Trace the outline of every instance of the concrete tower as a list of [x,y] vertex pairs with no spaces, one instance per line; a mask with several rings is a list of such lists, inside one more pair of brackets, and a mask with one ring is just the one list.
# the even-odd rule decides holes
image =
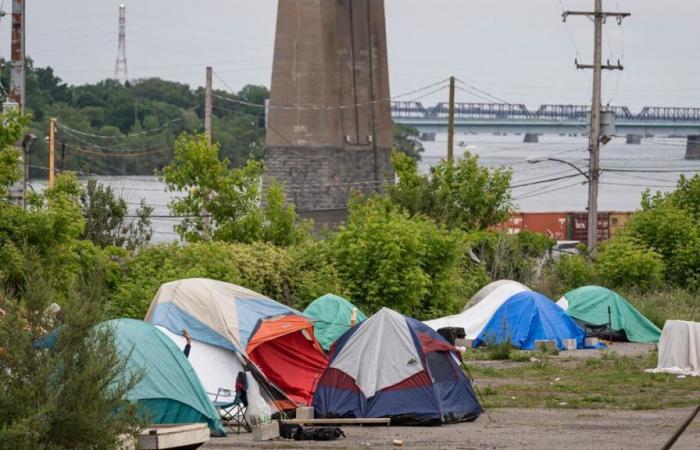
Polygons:
[[268,175],[286,183],[288,200],[299,210],[324,221],[323,211],[342,211],[346,206],[351,190],[372,192],[385,186],[391,173],[390,160],[392,133],[384,0],[279,0],[276,38],[267,131],[265,160]]

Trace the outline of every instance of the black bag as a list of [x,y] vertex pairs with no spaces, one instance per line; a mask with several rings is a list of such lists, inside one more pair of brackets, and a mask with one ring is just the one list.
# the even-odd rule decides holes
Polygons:
[[339,427],[315,427],[305,428],[299,427],[301,428],[293,439],[298,440],[331,441],[345,436],[344,432]]
[[280,422],[280,437],[287,439],[296,439],[297,434],[301,432],[302,428],[300,425]]

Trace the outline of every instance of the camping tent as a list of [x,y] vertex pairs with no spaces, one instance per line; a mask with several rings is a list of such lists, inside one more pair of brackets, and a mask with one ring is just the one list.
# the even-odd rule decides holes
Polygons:
[[479,303],[495,291],[500,289],[499,297],[503,297],[507,298],[517,293],[531,290],[523,284],[516,281],[503,279],[495,281],[488,284],[481,289],[475,294],[472,297],[463,310],[463,312]]
[[365,418],[390,417],[393,424],[437,424],[477,419],[481,409],[470,383],[458,365],[456,349],[439,335],[421,322],[404,316],[390,309],[384,308],[370,318],[352,328],[338,340],[332,352],[330,365],[320,381],[314,397],[314,407],[318,417],[348,417]]
[[313,322],[295,310],[255,292],[232,284],[206,279],[186,279],[163,284],[154,298],[146,317],[146,321],[167,329],[173,333],[178,333],[187,328],[192,337],[196,341],[243,354],[259,367],[263,374],[291,399],[300,404],[309,404],[315,385],[327,366],[327,360],[322,349],[314,337]]
[[[587,335],[608,339],[645,343],[657,343],[662,333],[658,328],[618,294],[608,289],[597,286],[585,286],[569,292],[556,303],[565,310],[585,328]],[[608,325],[610,321],[612,330]]]
[[700,323],[696,322],[670,320],[665,323],[659,343],[658,360],[657,368],[647,370],[647,372],[658,373],[670,373],[680,375],[700,376]]
[[[212,401],[231,401],[235,391],[236,382],[239,372],[247,370],[249,387],[247,394],[249,403],[257,402],[253,397],[257,392],[262,396],[260,400],[269,404],[274,411],[284,410],[296,408],[296,404],[289,399],[277,388],[269,382],[261,372],[240,353],[202,342],[194,342],[188,358],[191,365]],[[186,344],[185,338],[181,335],[176,334],[161,326],[155,327],[173,341],[178,348],[184,348]],[[227,390],[231,392],[231,396],[227,396],[219,390]],[[257,384],[257,389],[250,388],[250,384]]]
[[576,348],[584,348],[585,333],[567,313],[542,294],[531,291],[527,291],[514,295],[503,304],[492,317],[474,342],[474,347],[484,344],[494,343],[499,344],[510,340],[513,346],[520,349],[531,350],[535,349],[535,340],[548,340],[555,341],[558,348],[563,350],[565,347],[563,343],[563,339],[576,339]]
[[451,327],[463,328],[467,339],[473,340],[480,334],[486,324],[502,304],[512,296],[521,292],[529,291],[529,289],[520,283],[511,282],[504,283],[496,287],[480,301],[472,307],[458,314],[424,322],[434,330],[438,330],[442,328]]
[[331,294],[326,294],[313,301],[303,312],[304,315],[314,320],[314,329],[316,338],[325,350],[329,350],[332,344],[343,334],[351,328],[351,322],[354,309],[356,312],[356,324],[366,320],[366,315],[360,311],[352,304],[344,298]]
[[109,327],[113,330],[117,349],[127,359],[127,370],[131,373],[142,373],[143,377],[139,383],[127,393],[127,399],[139,404],[151,424],[207,423],[213,434],[226,435],[219,419],[219,414],[214,408],[197,376],[180,348],[150,324],[132,319],[120,319],[104,322],[100,327]]

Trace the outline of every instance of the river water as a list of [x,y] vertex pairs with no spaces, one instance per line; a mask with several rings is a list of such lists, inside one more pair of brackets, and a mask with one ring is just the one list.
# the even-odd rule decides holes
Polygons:
[[[479,156],[481,164],[491,167],[505,167],[513,170],[513,196],[518,210],[527,212],[558,211],[585,211],[587,200],[587,187],[582,176],[552,181],[547,180],[576,174],[576,170],[559,162],[545,161],[533,164],[528,161],[550,157],[561,159],[587,170],[587,138],[581,137],[541,136],[538,144],[524,144],[522,136],[460,135],[456,137],[455,155],[459,156],[466,150]],[[641,195],[648,188],[654,191],[668,191],[673,189],[680,174],[685,173],[690,176],[700,172],[700,161],[685,161],[685,139],[653,138],[643,140],[642,145],[627,145],[623,139],[617,138],[601,149],[601,169],[630,170],[630,172],[603,172],[600,186],[599,211],[635,211],[639,206]],[[98,177],[99,181],[110,186],[127,201],[132,211],[137,208],[141,199],[155,208],[153,222],[155,242],[173,241],[179,239],[173,228],[179,219],[170,217],[167,205],[178,194],[166,192],[164,185],[155,177],[125,176],[121,177]],[[426,149],[419,167],[423,173],[446,156],[446,136],[438,135],[435,142],[424,143]],[[42,182],[33,183],[35,189],[40,187]]]

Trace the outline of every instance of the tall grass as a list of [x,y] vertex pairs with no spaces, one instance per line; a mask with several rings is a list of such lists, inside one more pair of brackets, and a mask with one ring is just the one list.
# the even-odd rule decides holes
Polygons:
[[676,288],[667,290],[654,292],[641,293],[635,292],[619,292],[624,297],[646,317],[661,329],[667,320],[673,320],[700,321],[700,293],[695,294],[685,290]]

